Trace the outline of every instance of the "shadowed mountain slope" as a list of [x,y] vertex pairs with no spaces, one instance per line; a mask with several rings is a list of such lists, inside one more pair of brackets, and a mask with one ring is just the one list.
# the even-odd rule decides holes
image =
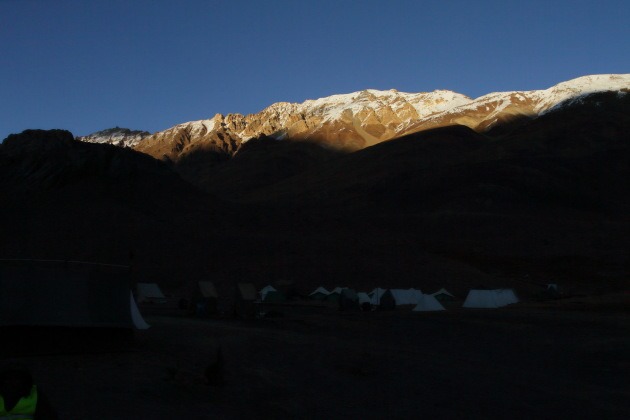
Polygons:
[[[407,255],[414,249],[440,255],[463,264],[469,264],[482,271],[509,277],[533,276],[543,281],[551,279],[622,286],[629,269],[628,257],[630,230],[630,143],[626,134],[630,131],[630,95],[597,93],[568,104],[535,120],[515,120],[483,135],[460,125],[413,134],[327,161],[317,167],[242,195],[241,201],[261,204],[293,214],[314,215],[322,220],[338,220],[340,229],[352,230],[362,240],[396,244],[390,248]],[[236,157],[231,164],[240,163]]]
[[[290,280],[305,293],[317,286],[350,286],[362,290],[380,287],[416,287],[427,290],[443,287],[462,295],[469,287],[515,287],[524,294],[536,292],[542,283],[559,282],[570,291],[586,292],[628,289],[630,223],[629,178],[630,158],[630,95],[600,92],[566,104],[536,119],[517,119],[480,134],[464,126],[452,126],[413,134],[347,154],[331,151],[314,144],[261,138],[247,142],[231,159],[213,161],[204,168],[205,154],[191,151],[198,164],[186,168],[179,160],[166,165],[130,150],[73,142],[66,133],[30,132],[6,140],[0,148],[0,226],[3,232],[0,253],[6,258],[40,258],[83,259],[124,264],[132,253],[137,280],[162,281],[174,288],[199,279],[215,280],[224,291],[238,281],[251,281],[260,286],[279,280]],[[200,192],[171,171],[172,167],[216,196]]]
[[[187,180],[207,191],[224,193],[231,177],[243,180],[242,173],[234,169],[247,165],[227,163],[251,142],[259,138],[276,139],[283,143],[274,148],[267,147],[264,154],[281,154],[287,159],[282,165],[293,169],[275,171],[273,178],[265,171],[252,186],[259,186],[266,182],[277,182],[284,176],[295,175],[295,169],[311,167],[310,163],[322,162],[332,156],[334,151],[340,154],[364,149],[400,136],[447,126],[462,125],[481,133],[492,131],[494,136],[507,127],[514,129],[516,124],[524,124],[598,92],[617,94],[630,90],[630,74],[605,74],[580,77],[543,90],[493,93],[474,99],[449,91],[440,90],[428,93],[406,93],[393,90],[386,91],[368,90],[306,101],[302,103],[276,103],[258,113],[245,116],[239,114],[217,115],[210,119],[184,123],[144,138],[135,145],[135,149],[161,160],[173,163],[175,170]],[[328,156],[315,157],[313,144],[318,144],[330,151]],[[296,150],[297,146],[286,147],[286,143],[307,142],[309,152]],[[230,198],[240,198],[241,190],[229,192]],[[304,154],[310,155],[309,165],[295,164],[304,161]],[[210,180],[216,176],[216,183]]]
[[196,151],[187,155],[175,164],[175,170],[192,183],[209,192],[220,196],[225,199],[236,200],[249,194],[254,194],[259,190],[310,170],[317,171],[320,166],[345,154],[344,153],[323,147],[319,144],[306,141],[281,141],[266,136],[262,136],[244,143],[233,157],[220,162],[213,161],[213,157],[201,150]]
[[132,265],[138,281],[160,279],[175,282],[192,275],[203,277],[207,275],[205,243],[228,228],[225,220],[220,224],[211,223],[218,213],[229,214],[228,208],[184,181],[165,164],[150,157],[131,150],[108,145],[92,144],[75,141],[71,133],[60,130],[28,130],[21,134],[9,136],[0,147],[0,258],[53,259],[88,261]]
[[[417,133],[383,143],[330,161],[313,169],[260,189],[249,196],[248,201],[282,200],[305,203],[309,206],[346,201],[361,209],[365,203],[354,200],[359,197],[390,208],[408,207],[411,201],[417,210],[454,209],[456,199],[470,211],[476,206],[467,199],[478,190],[481,195],[474,202],[486,202],[494,185],[498,199],[504,193],[509,195],[503,200],[495,200],[496,204],[519,211],[549,204],[562,199],[557,195],[581,195],[587,202],[596,181],[601,188],[597,196],[590,196],[591,206],[605,207],[614,212],[625,212],[627,204],[623,189],[627,184],[622,176],[624,155],[630,146],[627,136],[630,125],[630,95],[601,93],[591,95],[580,103],[561,108],[535,120],[515,120],[483,135],[463,126],[452,126]],[[580,203],[566,201],[563,206],[580,208]]]

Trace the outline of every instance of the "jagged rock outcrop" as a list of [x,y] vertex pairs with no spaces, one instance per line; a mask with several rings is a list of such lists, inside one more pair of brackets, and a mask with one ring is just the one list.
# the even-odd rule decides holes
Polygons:
[[204,158],[213,161],[222,161],[235,154],[243,139],[230,127],[235,127],[242,122],[229,115],[225,117],[218,114],[211,119],[186,123],[175,126],[164,131],[153,134],[135,146],[135,150],[148,154],[158,159],[176,163],[184,159],[195,159],[196,155],[203,154]]

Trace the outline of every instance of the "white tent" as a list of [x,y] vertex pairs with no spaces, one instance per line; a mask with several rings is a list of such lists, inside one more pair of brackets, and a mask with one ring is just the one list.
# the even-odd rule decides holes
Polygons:
[[359,304],[368,303],[370,303],[370,298],[368,294],[364,292],[358,292],[357,295],[359,300]]
[[440,303],[433,295],[429,295],[423,294],[419,300],[418,304],[411,310],[416,311],[440,311],[445,309]]
[[498,289],[494,291],[497,293],[497,302],[499,306],[506,306],[510,304],[517,303],[518,299],[516,295],[512,289]]
[[308,295],[311,296],[318,294],[328,295],[331,293],[325,288],[320,286],[311,293]]
[[130,305],[131,315],[132,321],[136,329],[147,329],[151,327],[143,318],[138,308],[133,296],[133,294],[130,290]]
[[423,293],[419,290],[413,289],[390,289],[391,292],[395,300],[397,306],[404,305],[417,305]]
[[309,295],[309,299],[319,301],[325,301],[331,293],[325,288],[320,286],[311,293]]
[[380,303],[380,299],[387,290],[388,289],[376,288],[369,293],[370,301],[370,303],[374,305],[379,305]]
[[410,290],[409,288],[409,293],[412,295],[416,302],[419,302],[422,297],[424,296],[421,290],[412,288]]
[[165,300],[165,296],[159,287],[156,283],[137,283],[138,302],[141,303],[147,301],[159,302]]
[[244,301],[250,301],[252,302],[258,299],[258,293],[253,283],[237,283],[237,299]]
[[497,308],[518,302],[516,295],[512,289],[496,289],[494,290],[470,290],[468,295],[463,305],[466,308]]
[[493,290],[476,290],[472,289],[474,290],[470,290],[465,301],[464,302],[463,307],[468,308],[497,308],[499,307],[498,303],[496,299],[496,292]]
[[264,301],[267,294],[267,293],[271,292],[275,292],[277,291],[273,286],[269,285],[267,285],[260,291],[261,299],[262,300]]
[[342,292],[347,289],[349,289],[346,287],[335,287],[325,298],[325,300],[331,302],[336,302],[340,300],[342,296]]
[[431,294],[432,296],[436,297],[439,295],[444,295],[454,298],[454,295],[453,295],[444,288],[442,288],[436,292]]
[[357,292],[353,289],[349,288],[344,288],[341,292],[339,300],[339,310],[351,310],[355,309],[358,310],[360,306],[359,300]]
[[213,283],[214,282],[208,281],[200,281],[198,282],[199,292],[203,298],[218,298],[218,294],[216,288]]

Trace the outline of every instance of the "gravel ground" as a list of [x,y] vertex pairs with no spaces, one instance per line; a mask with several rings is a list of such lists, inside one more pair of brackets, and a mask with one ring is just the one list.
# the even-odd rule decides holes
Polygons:
[[[73,354],[44,354],[18,358],[32,368],[34,375],[64,419],[287,418],[535,418],[630,418],[630,315],[625,305],[598,305],[574,303],[570,305],[518,305],[498,310],[470,310],[456,309],[438,313],[387,312],[343,313],[328,310],[294,313],[286,309],[283,317],[252,320],[197,319],[162,315],[147,316],[151,329],[137,332],[132,345],[120,351]],[[220,345],[225,359],[225,386],[207,386],[204,374],[206,366],[214,361]]]

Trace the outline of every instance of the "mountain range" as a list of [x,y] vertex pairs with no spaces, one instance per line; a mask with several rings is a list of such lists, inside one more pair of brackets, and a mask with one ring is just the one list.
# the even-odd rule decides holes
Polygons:
[[594,92],[607,91],[625,92],[630,88],[630,75],[591,75],[564,82],[544,90],[491,93],[475,99],[452,91],[440,90],[428,93],[405,93],[394,90],[385,91],[367,90],[297,103],[276,103],[257,113],[244,116],[240,114],[216,115],[210,119],[184,123],[153,134],[125,129],[108,130],[77,138],[83,141],[114,144],[129,147],[158,159],[170,162],[185,179],[209,191],[216,191],[216,187],[206,180],[213,176],[213,164],[225,162],[244,149],[247,142],[262,137],[280,140],[285,139],[317,144],[329,150],[345,153],[359,150],[404,135],[445,126],[462,125],[482,133],[509,122],[530,120]]
[[83,141],[132,147],[156,157],[175,160],[199,147],[214,145],[229,153],[233,153],[235,148],[253,138],[268,136],[278,139],[290,138],[318,142],[330,148],[354,151],[402,135],[448,125],[465,125],[479,132],[515,118],[535,118],[569,101],[578,100],[585,95],[600,91],[627,91],[630,87],[630,75],[591,75],[564,82],[545,90],[490,93],[476,99],[451,91],[439,90],[428,93],[405,93],[394,90],[380,91],[371,89],[306,101],[300,104],[283,102],[273,104],[258,113],[244,116],[240,114],[216,115],[209,119],[184,123],[155,134],[116,128],[77,138]]
[[514,287],[523,294],[534,294],[543,284],[557,282],[576,293],[627,289],[630,266],[630,177],[630,75],[599,75],[580,78],[540,91],[495,93],[474,99],[447,90],[416,94],[370,90],[293,104],[279,102],[253,115],[218,115],[208,120],[185,123],[154,134],[115,129],[74,140],[71,133],[31,131],[9,136],[0,147],[0,219],[4,233],[0,254],[12,258],[67,258],[123,263],[131,257],[138,280],[161,280],[176,289],[198,279],[212,279],[224,290],[238,281],[251,281],[260,286],[280,280],[293,282],[303,293],[317,286],[351,286],[364,291],[373,287],[414,287],[429,291],[445,286],[461,294],[469,287]]

